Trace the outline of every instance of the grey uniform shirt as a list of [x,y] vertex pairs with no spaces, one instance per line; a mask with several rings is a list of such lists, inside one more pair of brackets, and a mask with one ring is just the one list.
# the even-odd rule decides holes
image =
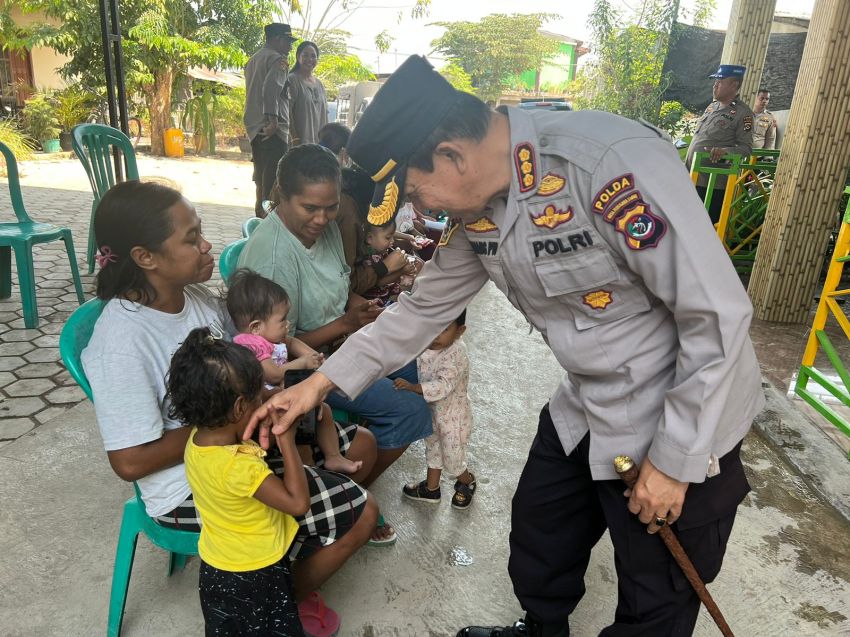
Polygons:
[[[686,163],[689,169],[692,167],[693,155],[697,152],[702,152],[713,147],[723,148],[727,154],[738,154],[745,158],[751,154],[753,145],[753,113],[745,103],[736,98],[729,104],[725,106],[720,102],[714,101],[706,109],[698,122],[690,145],[687,152]],[[719,175],[715,183],[716,188],[725,187],[727,177]],[[697,185],[705,186],[707,182],[707,176],[701,175]]]
[[243,120],[248,138],[252,140],[260,133],[269,117],[276,117],[278,122],[277,135],[286,143],[289,139],[289,101],[287,89],[287,72],[286,59],[274,50],[264,47],[252,56],[245,67],[246,103]]
[[640,461],[646,455],[663,472],[681,481],[700,482],[707,477],[711,458],[723,456],[743,438],[763,404],[760,371],[748,333],[752,307],[674,149],[656,129],[606,113],[587,111],[530,113],[509,108],[514,174],[508,198],[493,200],[480,218],[449,224],[433,259],[424,266],[412,295],[404,295],[374,323],[354,334],[320,369],[349,396],[356,396],[373,381],[412,359],[428,345],[490,279],[541,333],[566,373],[550,401],[550,411],[565,452],[570,453],[589,430],[591,471],[595,480],[617,478],[611,463],[616,455],[627,454]]
[[769,110],[765,109],[762,113],[754,113],[753,130],[753,149],[775,149],[775,143],[777,124],[774,116]]

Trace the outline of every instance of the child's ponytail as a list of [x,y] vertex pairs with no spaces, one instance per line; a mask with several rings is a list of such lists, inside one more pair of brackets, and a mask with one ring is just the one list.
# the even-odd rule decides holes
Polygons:
[[247,349],[218,337],[208,328],[197,328],[192,330],[173,356],[167,378],[167,389],[171,403],[168,410],[169,416],[187,424],[203,427],[217,427],[225,425],[233,420],[233,406],[240,397],[252,402],[259,394],[262,386],[262,369],[253,354]]

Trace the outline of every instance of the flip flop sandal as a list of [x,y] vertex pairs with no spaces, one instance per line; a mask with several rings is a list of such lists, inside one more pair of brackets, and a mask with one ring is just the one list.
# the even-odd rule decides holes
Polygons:
[[304,600],[298,604],[298,612],[304,630],[307,637],[336,637],[340,627],[340,619],[338,614],[327,606],[318,592],[314,591]]
[[[379,540],[371,539],[368,541],[368,545],[377,547],[384,546],[390,546],[396,543],[397,539],[398,539],[397,534],[393,528],[392,533]],[[378,517],[377,529],[381,529],[388,526],[382,514]]]

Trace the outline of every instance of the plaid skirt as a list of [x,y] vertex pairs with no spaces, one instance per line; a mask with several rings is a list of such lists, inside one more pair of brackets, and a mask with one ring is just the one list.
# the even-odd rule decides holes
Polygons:
[[[289,559],[302,559],[308,557],[324,546],[332,544],[352,528],[364,510],[367,498],[367,491],[342,474],[323,470],[324,458],[317,446],[313,448],[314,466],[304,466],[311,498],[310,509],[302,516],[295,517],[300,529],[289,551]],[[170,512],[153,518],[160,526],[200,532],[201,521],[191,495],[186,500]],[[337,423],[340,451],[344,455],[350,447],[358,427],[349,423]],[[270,449],[265,461],[276,475],[282,475],[284,471],[282,459],[276,449]]]

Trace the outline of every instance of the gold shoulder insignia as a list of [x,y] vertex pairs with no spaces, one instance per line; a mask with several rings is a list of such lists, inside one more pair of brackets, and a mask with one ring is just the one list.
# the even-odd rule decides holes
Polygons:
[[483,233],[498,230],[498,227],[492,220],[485,216],[472,223],[465,224],[466,230],[476,233]]
[[514,156],[520,193],[524,193],[529,191],[534,187],[536,180],[536,172],[534,150],[532,144],[528,142],[522,142],[515,145]]
[[367,217],[368,223],[378,226],[382,225],[390,221],[395,215],[397,208],[399,189],[394,177],[386,184],[384,195],[381,204],[377,206],[370,205]]

